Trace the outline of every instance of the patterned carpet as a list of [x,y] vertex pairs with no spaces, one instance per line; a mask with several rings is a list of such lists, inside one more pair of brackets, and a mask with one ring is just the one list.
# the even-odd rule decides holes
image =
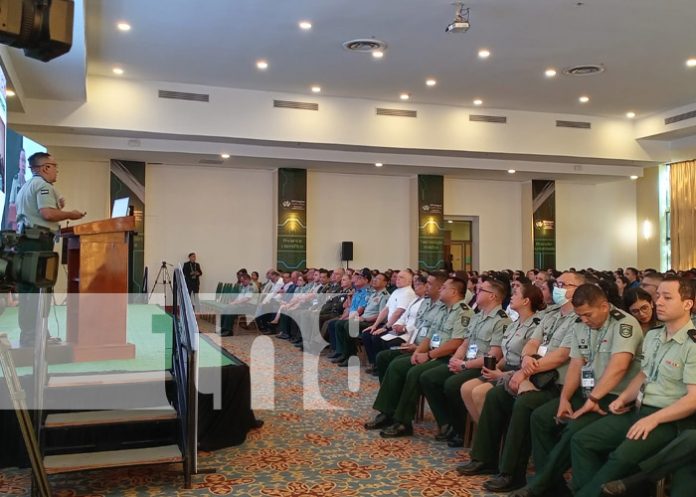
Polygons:
[[[467,450],[449,448],[433,439],[436,429],[431,415],[426,411],[425,421],[415,425],[415,437],[386,440],[380,438],[377,432],[366,432],[362,425],[376,413],[370,408],[378,388],[378,379],[353,369],[351,373],[332,364],[323,355],[319,360],[319,387],[323,398],[339,409],[311,409],[314,401],[303,395],[302,369],[304,356],[286,341],[263,338],[260,343],[275,346],[275,393],[268,380],[274,371],[259,358],[259,341],[251,348],[256,335],[249,333],[222,339],[222,345],[247,363],[252,355],[259,364],[252,364],[253,389],[257,417],[266,421],[263,427],[250,433],[244,445],[210,453],[200,452],[199,466],[215,472],[194,476],[194,489],[184,489],[180,465],[97,471],[86,473],[51,476],[49,480],[56,496],[61,497],[216,495],[290,497],[339,497],[388,495],[434,497],[440,496],[475,497],[489,495],[480,487],[485,477],[460,477],[453,469],[467,459]],[[0,470],[0,495],[29,496],[29,475],[27,470]],[[275,409],[258,409],[271,405],[274,400]]]

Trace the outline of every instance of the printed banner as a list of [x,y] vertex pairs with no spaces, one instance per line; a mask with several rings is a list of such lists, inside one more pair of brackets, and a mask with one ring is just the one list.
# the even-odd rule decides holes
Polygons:
[[135,234],[133,238],[133,248],[129,262],[130,268],[129,294],[137,294],[143,289],[144,267],[144,241],[145,179],[145,169],[146,165],[144,162],[111,160],[111,204],[120,199],[128,199],[122,202],[133,208],[133,214],[135,218]]
[[278,214],[277,237],[277,261],[276,268],[280,271],[291,271],[304,268],[306,264],[306,224],[307,174],[305,169],[295,169],[281,168],[278,172]]
[[533,202],[534,246],[534,261],[535,267],[544,270],[550,268],[556,268],[556,236],[555,217],[556,213],[555,206],[555,182],[551,180],[532,180]]
[[418,175],[419,233],[419,241],[418,264],[419,268],[429,270],[443,269],[445,265],[444,254],[443,214],[444,192],[444,181],[443,176],[433,175]]

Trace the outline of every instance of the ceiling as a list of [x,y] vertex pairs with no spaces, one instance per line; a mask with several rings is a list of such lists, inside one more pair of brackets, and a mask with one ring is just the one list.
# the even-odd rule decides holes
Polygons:
[[[90,0],[85,2],[87,74],[113,76],[112,67],[120,65],[128,78],[308,94],[312,84],[320,84],[324,95],[399,101],[399,92],[411,93],[411,102],[469,106],[475,97],[484,100],[483,107],[622,117],[629,109],[641,116],[691,103],[696,100],[696,68],[688,69],[684,61],[696,55],[696,30],[692,29],[695,11],[693,0],[672,0],[656,3],[652,0],[473,0],[466,2],[471,9],[471,29],[465,33],[445,33],[445,27],[454,19],[455,7],[447,0],[234,0],[147,0]],[[374,60],[369,54],[351,53],[341,47],[345,40],[374,37],[389,44],[383,60]],[[591,76],[563,76],[561,68],[581,64],[604,64],[606,72]],[[51,85],[30,85],[31,97],[50,98]],[[123,34],[114,27],[122,19],[132,24],[132,31]],[[308,33],[298,28],[299,20],[310,20],[314,26]],[[543,73],[548,66],[558,69],[558,76],[549,80]],[[256,70],[255,61],[264,58],[269,64],[267,71]],[[486,60],[479,59],[477,53],[483,47],[493,54]],[[436,77],[438,85],[428,89],[425,78]],[[590,103],[579,104],[578,96],[589,95]]]

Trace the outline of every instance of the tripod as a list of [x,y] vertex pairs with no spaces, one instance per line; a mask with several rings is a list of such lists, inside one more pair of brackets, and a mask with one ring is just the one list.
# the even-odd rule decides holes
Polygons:
[[148,303],[149,303],[159,281],[163,285],[164,302],[164,306],[166,310],[167,305],[166,292],[168,286],[170,291],[173,295],[172,280],[171,275],[167,267],[169,265],[166,261],[162,261],[162,263],[157,274],[152,286],[152,288],[148,297]]

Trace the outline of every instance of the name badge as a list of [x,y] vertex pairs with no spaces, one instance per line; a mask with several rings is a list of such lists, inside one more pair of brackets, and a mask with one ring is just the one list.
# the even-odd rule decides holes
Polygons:
[[582,388],[587,389],[594,388],[595,384],[594,372],[592,368],[587,366],[583,366],[581,374],[581,384]]
[[435,334],[432,338],[430,344],[432,349],[438,348],[441,344],[441,339],[439,334]]
[[420,328],[418,335],[420,337],[424,337],[427,335],[429,327],[425,326]]
[[538,347],[537,353],[540,357],[544,357],[548,351],[548,346],[546,345],[542,345]]
[[644,397],[645,384],[643,384],[640,389],[635,402],[636,408],[638,410],[641,408]]
[[471,344],[473,345],[469,345],[467,352],[466,357],[467,360],[471,360],[476,359],[478,350],[478,346],[475,344]]

